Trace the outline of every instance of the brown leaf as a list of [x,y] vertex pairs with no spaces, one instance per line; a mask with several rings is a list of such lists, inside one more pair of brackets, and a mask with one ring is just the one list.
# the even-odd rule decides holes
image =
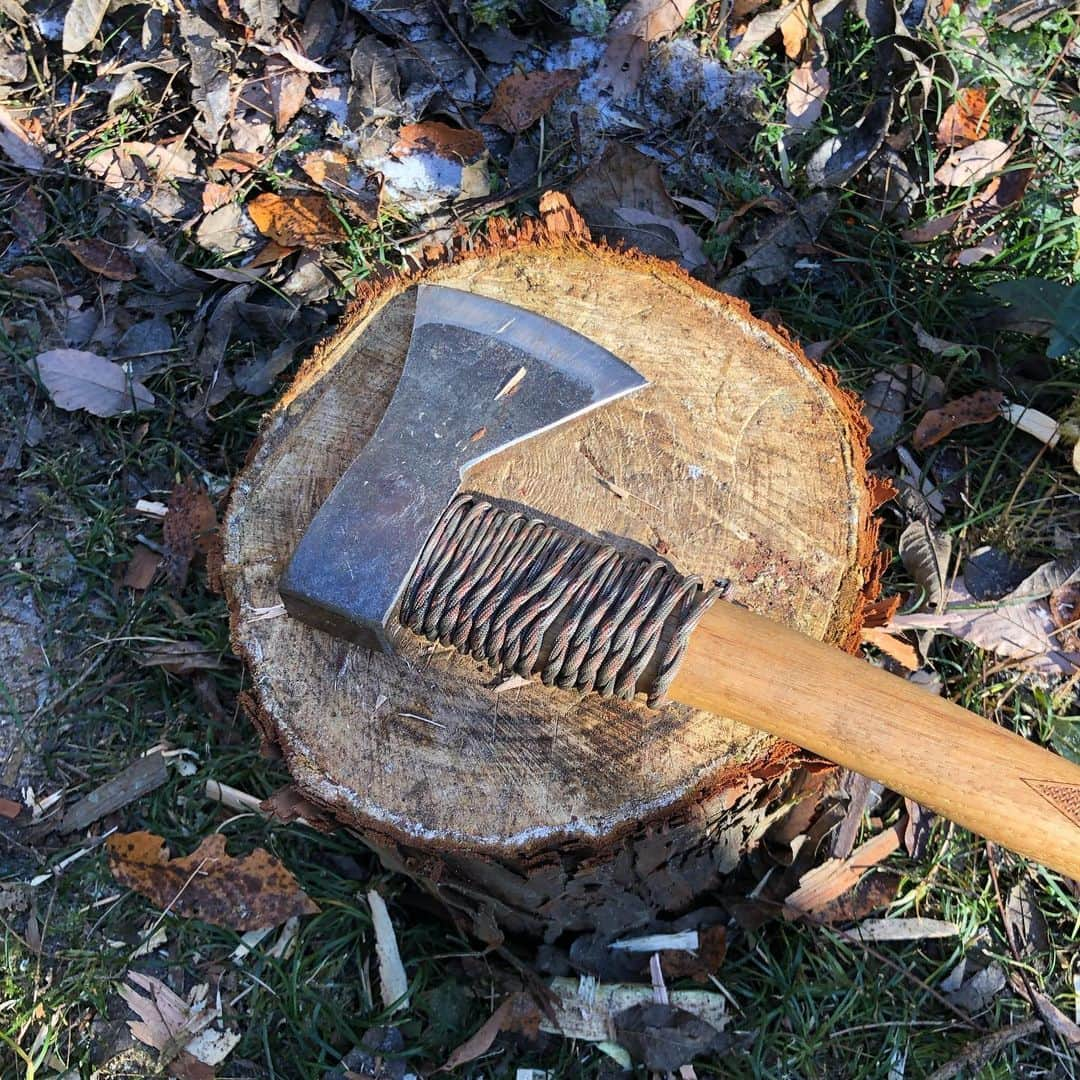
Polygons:
[[62,245],[88,270],[110,280],[121,281],[132,281],[137,275],[134,265],[125,252],[118,247],[103,240],[94,238],[61,241]]
[[401,127],[396,141],[389,151],[391,155],[399,159],[418,152],[434,154],[439,157],[465,164],[474,160],[482,154],[485,148],[483,136],[478,131],[458,128],[436,121],[426,121]]
[[315,248],[344,241],[347,235],[340,221],[334,213],[329,201],[323,195],[304,195],[282,196],[271,193],[263,193],[247,204],[248,213],[261,233],[287,247]]
[[204,186],[202,193],[202,208],[205,213],[209,213],[229,203],[233,196],[235,190],[228,185],[208,181]]
[[48,226],[44,205],[39,194],[32,187],[26,187],[11,208],[10,226],[17,239],[25,246],[31,246],[40,240]]
[[809,59],[798,65],[793,71],[787,87],[786,100],[786,122],[793,131],[801,131],[810,128],[820,117],[826,96],[830,88],[830,76],[827,68],[815,66],[815,60]]
[[1000,391],[982,390],[946,403],[939,408],[928,411],[917,426],[911,440],[914,448],[921,451],[935,444],[958,428],[970,425],[988,423],[1000,417],[1000,407],[1005,397]]
[[798,60],[802,54],[810,29],[810,23],[812,16],[812,10],[810,0],[797,0],[793,10],[780,24],[779,28],[782,36],[786,55],[793,60]]
[[989,130],[989,113],[985,91],[977,88],[962,89],[957,98],[946,110],[937,129],[936,140],[938,146],[956,148],[964,147],[985,138]]
[[321,909],[303,892],[292,873],[261,847],[238,859],[227,855],[225,837],[218,832],[203,839],[198,848],[188,856],[172,858],[161,837],[144,831],[110,836],[106,842],[111,873],[121,885],[134,889],[161,909],[183,917],[192,917],[241,932],[277,926],[291,917],[317,913]]
[[495,89],[491,105],[485,114],[480,117],[480,122],[496,125],[509,133],[520,133],[527,129],[549,110],[560,93],[577,85],[581,76],[576,69],[559,69],[551,71],[536,71],[528,73],[513,73],[502,80]]
[[1066,583],[1052,591],[1048,599],[1050,614],[1054,624],[1058,631],[1057,637],[1063,648],[1072,651],[1080,651],[1080,632],[1078,632],[1078,620],[1080,620],[1080,582],[1074,581]]
[[277,56],[268,58],[266,65],[267,82],[272,105],[275,130],[279,132],[284,131],[303,106],[310,83],[309,75],[296,69],[288,60]]
[[226,172],[236,172],[242,174],[250,173],[259,167],[265,160],[265,155],[250,151],[230,150],[221,154],[208,168]]
[[597,85],[600,92],[609,92],[616,102],[623,100],[636,88],[644,69],[649,43],[674,33],[684,22],[693,4],[693,0],[630,0],[612,20],[606,40],[606,48],[596,72]]
[[161,555],[140,544],[136,548],[127,565],[121,584],[126,587],[141,591],[147,589],[151,583],[159,565],[162,560]]
[[383,178],[379,173],[366,174],[351,164],[346,155],[337,151],[326,149],[303,155],[299,160],[300,166],[313,181],[331,194],[349,200],[348,208],[368,224],[377,224],[381,207]]
[[93,353],[72,349],[56,349],[41,353],[35,358],[38,372],[54,404],[67,411],[85,410],[96,416],[107,417],[127,412],[151,408],[155,405],[154,395],[140,382],[134,379],[119,365]]
[[978,183],[992,174],[1001,170],[1011,157],[1013,150],[1007,143],[995,139],[984,139],[952,152],[934,173],[936,182],[948,186],[963,187]]
[[269,240],[245,265],[245,269],[254,269],[276,263],[296,252],[299,248],[279,244],[273,240]]
[[539,1027],[540,1015],[536,1005],[528,994],[519,991],[505,998],[490,1017],[473,1035],[454,1050],[437,1072],[450,1071],[477,1058],[488,1051],[499,1033],[503,1031],[520,1031],[526,1033],[535,1033]]
[[0,817],[10,820],[12,820],[19,816],[23,808],[21,803],[5,798],[0,797]]
[[167,575],[175,587],[180,588],[185,583],[190,563],[197,554],[207,555],[213,547],[218,529],[216,509],[206,490],[189,478],[182,483],[175,485],[170,495],[168,510],[163,525],[164,564]]

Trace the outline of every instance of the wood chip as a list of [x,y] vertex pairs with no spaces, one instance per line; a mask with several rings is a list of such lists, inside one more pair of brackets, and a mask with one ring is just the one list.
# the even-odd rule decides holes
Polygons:
[[81,799],[68,809],[58,827],[60,834],[84,829],[94,822],[132,802],[162,785],[168,776],[165,760],[161,753],[156,752],[136,760],[122,771]]
[[866,841],[846,859],[830,859],[803,875],[798,888],[784,900],[784,916],[788,919],[796,919],[814,913],[856,886],[865,870],[875,866],[901,846],[903,828],[890,828]]
[[395,931],[384,900],[376,890],[370,890],[367,894],[376,941],[376,949],[380,979],[380,991],[384,1009],[394,1011],[408,1007],[408,980],[400,955]]

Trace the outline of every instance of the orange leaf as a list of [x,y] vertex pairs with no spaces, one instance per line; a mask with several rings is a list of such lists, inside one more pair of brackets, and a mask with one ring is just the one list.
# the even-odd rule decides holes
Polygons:
[[986,137],[989,130],[989,115],[985,90],[972,88],[962,90],[956,100],[946,109],[938,128],[936,138],[937,145],[941,147],[963,147]]
[[1000,416],[1000,406],[1004,400],[1004,395],[998,391],[982,390],[946,403],[939,408],[928,411],[921,420],[912,437],[912,446],[921,451],[938,442],[956,429],[965,426],[990,422]]
[[131,281],[138,275],[131,260],[121,249],[100,239],[61,240],[62,245],[88,270],[110,280],[121,281]]
[[529,73],[513,73],[502,80],[496,88],[491,105],[486,113],[480,117],[480,122],[496,125],[509,133],[520,133],[528,128],[549,110],[560,93],[577,85],[580,77],[579,72],[573,69],[561,69],[552,71],[537,71]]
[[400,129],[397,140],[389,152],[393,157],[401,158],[417,152],[432,153],[444,159],[467,163],[479,157],[485,148],[483,136],[478,131],[457,128],[437,121],[426,121],[407,125]]
[[252,269],[276,263],[294,253],[299,248],[282,245],[273,240],[268,240],[264,247],[257,252],[245,265],[245,269]]
[[140,893],[158,907],[184,917],[193,917],[240,932],[273,927],[294,916],[318,913],[320,909],[302,890],[293,875],[277,860],[260,848],[238,859],[225,854],[226,838],[218,832],[205,838],[191,855],[172,859],[163,839],[147,831],[113,835],[106,842],[111,872],[119,883]]
[[794,10],[781,23],[779,27],[787,56],[794,60],[798,60],[802,54],[809,32],[812,15],[810,0],[797,0]]
[[208,213],[228,203],[234,194],[233,189],[227,185],[209,181],[204,186],[202,194],[202,207],[204,212]]
[[248,213],[260,232],[284,246],[314,248],[344,241],[346,236],[343,226],[334,213],[328,200],[322,195],[281,196],[271,193],[264,193],[247,204]]

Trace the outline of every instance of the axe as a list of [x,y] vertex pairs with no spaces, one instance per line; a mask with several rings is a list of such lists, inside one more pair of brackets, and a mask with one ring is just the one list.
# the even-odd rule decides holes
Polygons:
[[458,494],[466,473],[479,461],[648,386],[634,369],[586,337],[536,313],[456,289],[420,285],[410,346],[398,386],[378,428],[317,513],[297,547],[278,586],[288,613],[313,627],[372,649],[391,651],[401,634],[418,633],[499,667],[566,688],[593,689],[627,698],[644,691],[653,706],[664,696],[771,733],[878,781],[983,836],[1080,880],[1080,767],[950,702],[738,605],[719,600],[720,588],[680,575],[660,559],[633,558],[574,530]]

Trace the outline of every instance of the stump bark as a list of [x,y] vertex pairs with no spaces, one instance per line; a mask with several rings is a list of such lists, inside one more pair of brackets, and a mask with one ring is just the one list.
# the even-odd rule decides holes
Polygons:
[[[781,333],[750,315],[744,304],[712,291],[671,264],[594,244],[565,198],[546,196],[540,220],[491,224],[486,239],[458,242],[413,274],[386,278],[363,293],[334,337],[316,351],[268,417],[232,494],[225,525],[223,579],[231,611],[233,643],[252,673],[251,711],[264,737],[278,745],[301,792],[359,831],[394,866],[427,883],[450,906],[468,913],[473,931],[494,942],[507,931],[555,941],[568,933],[618,933],[659,924],[697,906],[808,786],[815,763],[795,747],[717,716],[671,705],[657,711],[531,684],[502,691],[491,670],[417,638],[399,656],[374,655],[285,617],[256,618],[279,601],[276,582],[308,522],[375,427],[395,388],[408,346],[418,281],[470,290],[553,317],[633,364],[653,386],[483,464],[468,476],[466,488],[550,515],[632,551],[660,552],[680,571],[730,579],[737,600],[820,639],[855,649],[864,606],[877,592],[875,492],[867,477],[865,429],[853,400]],[[454,408],[453,387],[432,387],[436,407]]]

